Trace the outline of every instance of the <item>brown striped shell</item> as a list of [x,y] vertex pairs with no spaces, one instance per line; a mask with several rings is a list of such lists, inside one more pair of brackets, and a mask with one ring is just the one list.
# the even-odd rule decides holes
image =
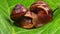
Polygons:
[[33,21],[35,21],[34,25],[35,24],[34,26],[37,27],[41,26],[51,21],[53,17],[52,9],[48,6],[48,4],[43,1],[40,1],[33,3],[30,8],[30,11],[37,15],[37,17],[33,19],[37,19]]
[[20,20],[20,18],[24,16],[24,15],[28,10],[26,7],[20,4],[19,4],[15,6],[12,11],[10,16],[12,20],[16,21]]

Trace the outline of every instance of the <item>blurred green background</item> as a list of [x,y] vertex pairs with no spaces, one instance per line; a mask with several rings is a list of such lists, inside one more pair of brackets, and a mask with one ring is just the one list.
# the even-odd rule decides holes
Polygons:
[[31,29],[27,30],[29,29],[24,29],[20,27],[15,26],[14,27],[13,22],[10,18],[10,14],[14,6],[18,4],[21,4],[25,6],[29,9],[30,5],[36,1],[38,0],[0,0],[0,34],[60,34],[60,0],[42,0],[44,1],[50,6],[52,10],[53,10],[58,7],[59,9],[54,12],[53,15],[54,19],[53,17],[53,21],[41,27],[35,29]]

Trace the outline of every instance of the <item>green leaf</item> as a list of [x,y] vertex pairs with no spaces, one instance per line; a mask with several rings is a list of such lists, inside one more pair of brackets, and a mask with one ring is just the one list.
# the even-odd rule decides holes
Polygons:
[[[35,29],[31,29],[27,30],[29,29],[24,29],[20,27],[18,27],[14,25],[13,26],[13,22],[10,18],[10,14],[14,6],[15,8],[15,5],[20,4],[21,4],[25,6],[29,9],[29,8],[33,2],[34,4],[34,2],[38,0],[0,0],[0,34],[60,34],[60,8],[53,13],[53,20],[47,24],[41,27]],[[59,2],[60,4],[60,0],[42,0],[44,1],[50,6],[52,10],[53,10],[60,6]]]
[[54,9],[53,10],[60,6],[59,2],[60,4],[60,0],[43,0],[52,8],[50,9]]

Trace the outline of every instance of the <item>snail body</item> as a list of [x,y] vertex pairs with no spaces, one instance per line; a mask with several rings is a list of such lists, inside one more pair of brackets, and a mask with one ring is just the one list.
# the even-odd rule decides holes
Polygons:
[[53,15],[52,11],[53,13],[52,9],[48,6],[48,4],[43,1],[38,1],[34,3],[30,6],[30,10],[29,10],[25,7],[21,5],[16,5],[11,14],[11,19],[16,22],[17,25],[22,27],[25,28],[31,28],[43,26],[45,24],[49,22],[53,19]]

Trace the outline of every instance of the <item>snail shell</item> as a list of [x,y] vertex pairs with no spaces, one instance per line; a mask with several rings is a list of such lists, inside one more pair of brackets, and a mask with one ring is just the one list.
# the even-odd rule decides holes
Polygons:
[[12,20],[17,21],[18,21],[22,18],[21,17],[25,16],[24,15],[28,10],[26,7],[20,4],[19,4],[15,6],[12,11],[10,16]]
[[[44,1],[38,1],[32,4],[30,8],[30,11],[34,13],[37,15],[37,18],[33,18],[36,19],[36,22],[32,24],[34,24],[35,27],[39,27],[49,22],[53,19],[53,13],[52,12],[53,12],[52,9],[48,5],[47,3],[45,3]],[[34,21],[35,21],[35,20]]]

